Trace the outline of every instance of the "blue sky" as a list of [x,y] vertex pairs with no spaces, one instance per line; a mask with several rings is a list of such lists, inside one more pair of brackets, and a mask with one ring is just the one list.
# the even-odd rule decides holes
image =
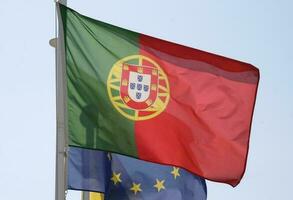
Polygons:
[[[292,79],[293,69],[293,1],[287,0],[232,1],[227,0],[217,1],[207,0],[203,1],[195,0],[160,0],[136,1],[126,0],[122,1],[68,0],[69,6],[88,16],[129,29],[189,46],[251,63],[259,68],[261,73],[261,78],[252,130],[249,157],[246,173],[240,185],[235,188],[223,184],[208,182],[208,200],[239,200],[256,199],[260,200],[291,199],[293,159],[293,83]],[[0,102],[1,107],[0,122],[0,134],[1,138],[0,151],[0,199],[17,199],[30,200],[35,199],[52,200],[54,196],[55,138],[55,60],[54,49],[49,46],[47,41],[55,35],[54,5],[53,1],[20,0],[16,1],[3,1],[0,5],[0,20],[1,24],[0,37],[0,67],[1,71],[0,86],[1,91]],[[78,200],[79,194],[70,192],[67,199]]]

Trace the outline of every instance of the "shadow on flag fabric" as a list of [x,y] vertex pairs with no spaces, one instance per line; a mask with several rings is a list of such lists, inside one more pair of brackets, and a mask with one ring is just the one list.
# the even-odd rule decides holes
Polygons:
[[249,139],[253,113],[259,77],[258,69],[249,64],[202,51],[127,30],[86,17],[67,7],[59,5],[61,11],[64,34],[66,61],[66,74],[67,92],[66,92],[69,146],[100,150],[117,153],[156,163],[178,166],[207,179],[226,183],[235,186],[239,183],[244,173],[247,159]]
[[153,200],[207,200],[207,192],[205,180],[182,169],[175,167],[156,164],[140,160],[117,154],[110,154],[105,152],[72,147],[69,149],[68,172],[68,189],[99,192],[103,192],[105,196],[105,200],[132,200],[136,199]]

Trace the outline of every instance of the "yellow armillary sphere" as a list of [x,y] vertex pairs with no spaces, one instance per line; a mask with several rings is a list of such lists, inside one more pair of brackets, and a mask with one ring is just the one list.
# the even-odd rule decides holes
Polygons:
[[129,119],[134,121],[145,120],[158,116],[166,107],[170,98],[170,91],[168,79],[165,73],[158,63],[148,57],[141,55],[132,55],[121,59],[114,64],[108,76],[107,83],[107,88],[109,97],[113,105],[120,114]]

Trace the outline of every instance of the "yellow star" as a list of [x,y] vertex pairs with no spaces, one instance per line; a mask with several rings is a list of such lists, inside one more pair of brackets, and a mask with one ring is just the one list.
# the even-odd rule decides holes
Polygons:
[[122,182],[121,177],[120,179],[121,173],[117,173],[113,172],[111,180],[113,181],[114,185],[118,184],[118,183]]
[[159,193],[161,189],[165,189],[165,188],[164,184],[165,180],[160,181],[159,179],[156,179],[156,184],[154,185],[155,189],[156,187]]
[[141,186],[140,182],[139,184],[136,184],[135,182],[132,183],[132,187],[129,189],[134,192],[135,196],[137,192],[141,192],[143,190],[139,187]]
[[171,174],[173,174],[175,180],[177,177],[178,176],[180,176],[179,169],[178,167],[173,167],[173,171],[172,169]]

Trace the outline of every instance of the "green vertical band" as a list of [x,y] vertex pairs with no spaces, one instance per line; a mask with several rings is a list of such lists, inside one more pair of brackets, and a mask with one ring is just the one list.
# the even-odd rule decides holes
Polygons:
[[115,110],[108,96],[107,89],[107,77],[114,63],[118,60],[129,55],[138,54],[138,34],[130,31],[126,30],[85,17],[70,9],[64,6],[60,5],[64,28],[66,53],[67,73],[67,92],[68,96],[67,100],[68,114],[69,145],[82,147],[85,148],[98,149],[122,153],[133,156],[137,156],[137,151],[134,139],[134,123],[124,117]]

